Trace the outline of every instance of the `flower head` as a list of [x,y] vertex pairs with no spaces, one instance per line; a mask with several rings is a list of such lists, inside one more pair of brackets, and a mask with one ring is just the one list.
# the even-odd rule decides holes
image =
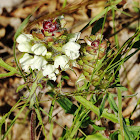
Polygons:
[[26,72],[30,72],[29,69],[35,70],[38,71],[42,71],[43,75],[43,76],[47,76],[50,80],[54,80],[55,81],[57,77],[57,74],[59,74],[60,70],[64,71],[70,68],[70,66],[76,66],[76,59],[79,57],[80,53],[79,54],[80,45],[75,42],[79,39],[80,35],[80,32],[76,33],[68,34],[67,30],[64,27],[66,23],[63,16],[59,16],[59,17],[41,21],[38,24],[38,30],[32,31],[32,35],[23,33],[16,39],[17,43],[19,43],[17,47],[20,52],[24,52],[25,54],[24,55],[19,61],[21,64],[22,69]]

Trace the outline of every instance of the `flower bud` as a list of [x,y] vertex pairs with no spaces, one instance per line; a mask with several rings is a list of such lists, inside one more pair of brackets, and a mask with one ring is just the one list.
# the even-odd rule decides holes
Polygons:
[[[101,63],[99,62],[103,60],[101,60],[106,54],[107,46],[108,48],[107,40],[102,40],[102,35],[98,34],[97,36],[92,35],[88,37],[87,35],[84,39],[86,43],[86,45],[82,47],[82,54],[81,52],[82,56],[81,54],[80,59],[78,62],[78,63],[81,67],[83,71],[84,76],[89,80],[91,79],[91,74],[93,78],[92,83],[93,86],[96,86],[96,84],[100,78],[100,74],[103,73],[104,69],[105,69],[107,65],[108,64],[105,64],[106,66],[101,67],[101,69],[99,69],[93,76],[92,74],[94,70],[95,70],[98,65],[98,63]],[[105,80],[102,80],[102,84],[103,82]]]

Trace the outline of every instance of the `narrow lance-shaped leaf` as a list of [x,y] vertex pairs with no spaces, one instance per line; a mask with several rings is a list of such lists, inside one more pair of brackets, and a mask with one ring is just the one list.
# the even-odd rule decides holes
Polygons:
[[108,98],[108,94],[107,92],[103,99],[99,108],[99,118],[102,114],[104,109],[105,103],[105,102]]
[[109,94],[109,96],[108,101],[111,108],[114,112],[118,113],[118,108],[114,99],[114,98],[112,94]]
[[56,99],[52,100],[51,106],[49,112],[49,122],[51,122],[51,120],[53,116],[52,117],[53,109],[55,104],[55,100]]
[[125,137],[126,140],[134,140],[132,133],[132,132],[129,131],[125,123],[125,120],[123,118],[123,124]]
[[[77,110],[77,106],[72,103],[68,98],[64,97],[56,100],[59,104],[65,111],[66,113],[75,114],[73,113]],[[55,95],[53,92],[49,92],[46,94],[48,94],[52,97],[56,96]]]
[[46,137],[45,129],[42,118],[40,113],[39,108],[35,108],[35,111],[37,115],[37,117],[39,121],[40,125],[42,125],[44,135],[46,140],[47,140],[47,135]]
[[[88,109],[89,109],[95,113],[97,115],[99,115],[99,108],[92,104],[91,102],[80,96],[75,96],[75,99]],[[115,123],[118,123],[118,119],[114,114],[108,113],[106,109],[104,109],[104,110],[101,117],[104,117],[110,120]]]
[[4,62],[1,58],[0,60],[0,66],[6,69],[7,70],[11,71],[9,72],[0,74],[0,79],[2,77],[6,77],[13,76],[15,74],[21,74],[16,70],[17,69],[13,67]]
[[95,24],[92,29],[91,34],[94,35],[101,29],[103,24],[104,18],[100,18]]
[[18,87],[16,91],[16,93],[20,92],[18,91],[24,88],[26,85],[27,87],[27,83],[19,86]]
[[89,26],[101,17],[106,13],[113,8],[120,2],[121,2],[121,0],[118,0],[114,1],[114,3],[110,6],[107,7],[101,12],[90,21],[85,27],[80,30],[80,32],[82,32]]
[[104,137],[101,133],[97,132],[99,133],[97,133],[93,135],[88,135],[85,140],[108,140],[108,139]]

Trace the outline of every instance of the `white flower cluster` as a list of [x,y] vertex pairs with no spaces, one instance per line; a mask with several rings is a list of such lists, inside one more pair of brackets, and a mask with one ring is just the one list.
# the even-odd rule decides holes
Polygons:
[[46,44],[40,43],[38,43],[34,44],[34,39],[32,35],[30,34],[20,34],[16,40],[18,44],[19,43],[17,47],[20,52],[24,52],[25,53],[21,59],[19,61],[23,70],[26,72],[30,72],[29,69],[35,70],[35,69],[39,71],[42,70],[44,76],[48,76],[49,79],[55,81],[56,79],[56,74],[60,73],[58,69],[60,66],[61,70],[66,70],[70,67],[69,65],[69,61],[72,61],[74,65],[76,61],[75,60],[79,57],[80,53],[79,52],[80,46],[79,44],[75,42],[78,38],[79,40],[80,33],[76,33],[63,47],[62,45],[62,55],[56,56],[54,59],[54,64],[49,64],[47,60],[47,53],[51,53],[49,52],[47,52],[47,48]]

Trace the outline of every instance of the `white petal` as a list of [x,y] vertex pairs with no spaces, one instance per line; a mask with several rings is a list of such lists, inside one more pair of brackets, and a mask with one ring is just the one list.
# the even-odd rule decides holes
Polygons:
[[59,74],[59,70],[57,68],[55,71],[56,74]]
[[84,39],[87,44],[87,45],[91,46],[92,41],[90,40],[89,39],[86,35]]
[[77,65],[76,61],[73,61],[72,64],[73,67],[77,67]]
[[29,68],[32,64],[33,56],[32,56],[27,53],[24,54],[24,55],[19,61],[21,64],[22,69],[26,72],[29,72]]
[[31,49],[34,53],[34,54],[39,55],[41,55],[45,56],[47,52],[47,51],[46,47],[42,44],[38,44],[40,43],[33,45]]
[[86,40],[87,46],[88,44],[90,47],[92,42],[88,40]]
[[18,61],[21,63],[28,64],[30,60],[31,61],[33,58],[33,56],[32,56],[27,53],[25,53],[23,57]]
[[72,60],[77,59],[79,57],[80,53],[79,54],[80,45],[77,43],[71,41],[67,43],[62,47],[62,51]]
[[28,42],[24,42],[26,43],[20,43],[17,47],[20,52],[25,52],[32,53],[31,48],[32,47],[30,43]]
[[69,42],[65,44],[62,48],[62,52],[63,50],[65,53],[66,50],[77,51],[80,49],[80,45],[78,43],[71,41],[69,41]]
[[45,76],[50,74],[54,72],[55,68],[54,65],[48,64],[49,65],[45,65],[43,68],[43,75]]
[[24,43],[28,41],[28,42],[33,39],[33,36],[30,34],[20,34],[17,38],[17,40],[16,38],[17,43]]
[[61,69],[64,70],[68,69],[69,67],[69,63],[68,65],[69,59],[68,60],[67,56],[63,55],[61,56],[57,56],[55,59],[54,64],[55,68],[58,68],[60,66]]
[[80,54],[79,55],[79,51],[75,51],[75,52],[68,50],[67,49],[66,54],[71,60],[74,60],[78,58]]
[[56,81],[56,76],[53,72],[52,74],[49,74],[48,77],[50,80]]
[[35,69],[41,70],[44,66],[45,64],[46,66],[47,62],[43,57],[35,55],[33,61],[32,66],[31,64],[31,68],[34,70]]

